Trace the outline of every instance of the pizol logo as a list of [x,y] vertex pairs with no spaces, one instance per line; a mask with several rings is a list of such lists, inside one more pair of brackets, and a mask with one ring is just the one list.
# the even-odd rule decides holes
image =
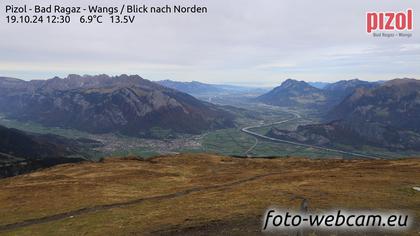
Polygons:
[[413,9],[408,9],[404,12],[366,12],[366,29],[367,33],[371,33],[374,31],[413,31]]

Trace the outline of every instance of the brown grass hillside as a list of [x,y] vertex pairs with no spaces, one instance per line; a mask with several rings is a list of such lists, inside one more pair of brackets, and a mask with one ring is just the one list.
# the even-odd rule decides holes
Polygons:
[[[281,208],[297,209],[303,197],[309,200],[311,211],[334,208],[353,209],[392,209],[410,211],[416,219],[420,219],[420,192],[411,189],[415,186],[420,186],[420,159],[392,160],[312,160],[299,158],[277,159],[241,159],[203,154],[186,154],[177,156],[160,157],[145,161],[134,159],[108,159],[99,163],[67,164],[21,176],[0,180],[0,234],[5,235],[203,235],[259,235],[261,226],[261,216],[269,206],[277,206]],[[419,235],[420,229],[418,220],[406,235]]]

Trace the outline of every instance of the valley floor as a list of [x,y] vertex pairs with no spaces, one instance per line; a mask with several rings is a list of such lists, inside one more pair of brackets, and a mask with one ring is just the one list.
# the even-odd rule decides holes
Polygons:
[[[300,158],[255,159],[249,158],[243,159],[204,154],[184,154],[172,156],[165,156],[144,160],[132,158],[118,159],[110,159],[97,163],[66,164],[25,175],[0,180],[0,235],[199,235],[259,235],[262,224],[261,218],[267,208],[273,206],[294,210],[298,209],[303,198],[308,199],[310,211],[315,212],[324,209],[351,209],[390,210],[409,211],[416,219],[420,219],[420,193],[412,188],[420,185],[420,159],[386,160],[352,160],[330,159],[317,160]],[[420,227],[418,220],[406,235],[418,234]]]
[[[314,110],[276,107],[258,103],[251,103],[247,101],[234,102],[230,99],[220,101],[220,105],[227,105],[236,106],[246,110],[237,111],[237,123],[239,127],[209,131],[200,135],[191,135],[181,134],[173,139],[152,139],[132,137],[112,133],[106,134],[93,134],[71,129],[67,129],[56,127],[48,127],[35,123],[7,119],[4,115],[0,114],[0,125],[29,132],[44,134],[54,134],[73,139],[81,138],[94,140],[103,144],[90,150],[88,154],[90,159],[95,160],[108,156],[116,156],[120,157],[131,156],[141,156],[147,158],[159,155],[167,155],[181,153],[211,153],[230,156],[277,157],[285,157],[294,156],[316,158],[340,157],[349,159],[361,156],[350,153],[356,153],[366,157],[389,159],[420,156],[420,152],[409,150],[392,151],[372,146],[354,147],[350,145],[337,144],[328,147],[329,151],[325,147],[319,148],[270,140],[270,138],[256,138],[248,132],[254,132],[260,136],[265,136],[270,129],[274,127],[284,130],[294,130],[300,125],[319,123],[320,114]],[[243,131],[247,129],[248,133]]]

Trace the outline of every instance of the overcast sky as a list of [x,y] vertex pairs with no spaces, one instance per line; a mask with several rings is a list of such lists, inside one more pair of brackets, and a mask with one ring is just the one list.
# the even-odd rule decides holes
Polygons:
[[[119,0],[72,0],[38,0],[38,4],[51,4],[78,5],[85,7],[89,4],[98,4],[112,6],[119,6],[124,3],[145,3],[150,6],[182,4],[186,6],[195,4],[208,7],[208,13],[200,15],[137,15],[136,23],[125,25],[83,25],[76,23],[69,25],[26,25],[5,23],[5,5],[10,4],[20,5],[25,2],[33,6],[33,1],[1,0],[0,39],[0,75],[27,79],[44,79],[56,76],[65,76],[70,73],[83,74],[138,74],[147,79],[154,80],[168,79],[183,81],[195,80],[204,82],[264,86],[277,85],[287,78],[310,81],[332,81],[357,78],[368,80],[384,80],[400,77],[411,77],[420,78],[420,33],[418,28],[420,19],[417,15],[420,10],[420,1],[386,0],[377,1],[355,0],[344,1],[330,0],[326,1],[300,0],[207,0],[199,1],[177,0]],[[365,11],[405,11],[408,7],[414,10],[414,29],[412,38],[375,38],[366,33]],[[72,21],[77,21],[79,17],[74,17]]]

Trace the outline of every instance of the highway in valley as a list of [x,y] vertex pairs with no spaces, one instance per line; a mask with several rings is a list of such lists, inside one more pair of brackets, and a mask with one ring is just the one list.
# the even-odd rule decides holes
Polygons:
[[294,115],[293,118],[271,123],[266,124],[262,123],[259,125],[255,125],[242,128],[241,131],[252,136],[256,137],[256,143],[248,149],[245,154],[248,155],[258,144],[258,138],[274,142],[284,143],[297,146],[309,148],[336,153],[344,154],[359,157],[370,159],[380,159],[380,158],[364,154],[347,151],[340,150],[336,149],[313,145],[302,143],[287,140],[279,139],[263,135],[256,132],[252,131],[252,129],[266,127],[280,124],[303,118],[301,116],[301,115],[295,112],[287,111],[289,113]]

